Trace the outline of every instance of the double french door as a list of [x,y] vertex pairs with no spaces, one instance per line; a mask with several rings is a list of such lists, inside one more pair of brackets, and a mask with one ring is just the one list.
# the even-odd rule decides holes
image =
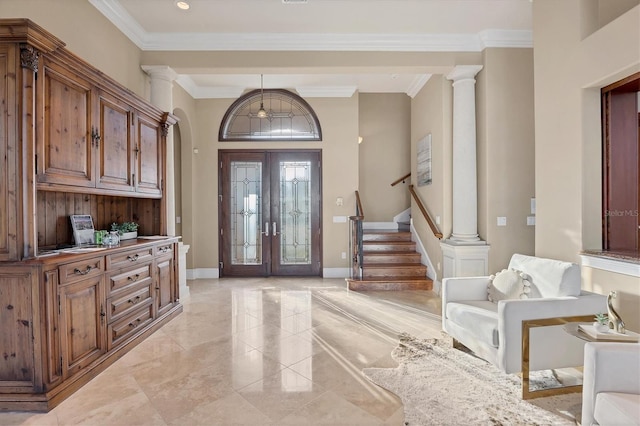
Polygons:
[[320,150],[280,151],[229,151],[221,150],[220,156],[219,197],[220,251],[221,257],[220,276],[259,276],[282,275],[317,276],[321,271],[321,198],[320,194],[321,164]]

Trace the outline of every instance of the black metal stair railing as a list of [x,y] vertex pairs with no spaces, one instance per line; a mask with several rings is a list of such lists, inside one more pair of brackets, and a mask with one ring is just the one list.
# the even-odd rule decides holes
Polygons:
[[355,191],[356,201],[356,214],[353,216],[349,216],[349,226],[350,238],[349,242],[350,262],[350,279],[362,279],[363,269],[363,229],[364,213],[360,199],[359,191]]

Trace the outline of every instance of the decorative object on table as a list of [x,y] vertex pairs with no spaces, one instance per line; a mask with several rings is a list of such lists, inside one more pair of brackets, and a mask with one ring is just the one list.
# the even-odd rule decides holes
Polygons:
[[609,327],[618,333],[625,334],[625,325],[623,321],[619,315],[613,307],[612,302],[613,299],[617,298],[617,291],[611,291],[608,296],[607,300],[609,323]]
[[94,231],[94,227],[91,215],[71,215],[70,219],[73,231],[74,240],[76,245],[90,244],[94,244],[95,238]]
[[124,222],[120,224],[114,222],[111,225],[111,231],[118,231],[120,236],[120,240],[124,240],[133,239],[137,238],[137,231],[139,227],[138,223],[132,222]]
[[113,230],[115,231],[111,231],[103,237],[103,245],[109,247],[115,247],[119,245],[121,239],[118,230]]
[[624,333],[619,333],[612,329],[611,330],[607,324],[607,330],[603,332],[596,329],[595,325],[589,324],[578,324],[578,330],[590,338],[591,341],[614,342],[639,342],[639,335],[631,331],[627,331]]
[[593,326],[596,331],[600,333],[605,333],[609,331],[609,319],[607,314],[603,313],[597,313],[594,318],[595,322],[594,320]]
[[[369,380],[397,395],[404,405],[404,422],[410,426],[429,425],[489,424],[520,425],[538,424],[551,425],[576,425],[575,421],[580,418],[581,409],[580,405],[581,397],[579,393],[554,396],[525,401],[520,398],[521,380],[517,374],[507,374],[485,361],[465,352],[451,348],[452,342],[448,336],[435,339],[419,339],[407,334],[401,334],[399,343],[390,356],[400,365],[395,368],[364,368],[363,373]],[[550,369],[531,373],[531,386],[536,389],[562,385]],[[567,374],[562,380],[570,380],[576,378]]]

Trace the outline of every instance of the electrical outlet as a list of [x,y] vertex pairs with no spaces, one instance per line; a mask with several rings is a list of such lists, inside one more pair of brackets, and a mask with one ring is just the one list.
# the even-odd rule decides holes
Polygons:
[[535,216],[528,216],[527,219],[527,225],[530,226],[535,226],[536,222],[535,220]]
[[342,252],[341,254],[341,258],[344,259],[346,259],[346,252]]

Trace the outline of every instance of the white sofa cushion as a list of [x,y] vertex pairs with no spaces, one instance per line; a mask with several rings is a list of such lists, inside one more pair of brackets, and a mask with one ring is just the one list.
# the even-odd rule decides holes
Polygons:
[[478,340],[482,341],[486,344],[497,348],[499,343],[498,332],[498,305],[489,301],[466,301],[457,303],[453,302],[447,304],[445,314],[447,318],[470,333],[476,336]]
[[595,421],[600,425],[640,425],[640,395],[636,394],[613,392],[601,392],[596,395],[594,414]]
[[579,265],[573,263],[556,260],[523,255],[514,253],[509,264],[509,268],[521,271],[527,274],[532,287],[536,289],[542,298],[560,297],[569,296],[579,296],[581,289],[581,277]]

